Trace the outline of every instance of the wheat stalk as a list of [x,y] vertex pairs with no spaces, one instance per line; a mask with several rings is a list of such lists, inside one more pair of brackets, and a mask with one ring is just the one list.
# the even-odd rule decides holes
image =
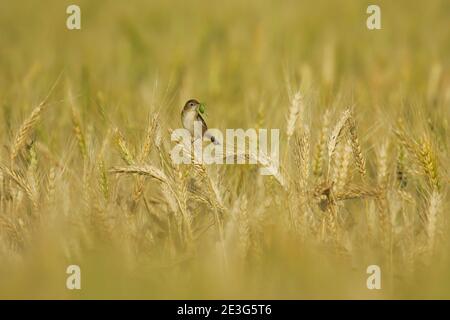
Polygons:
[[356,125],[356,122],[353,116],[349,115],[351,116],[348,119],[349,125],[349,129],[351,144],[355,161],[359,172],[363,178],[367,175],[366,168],[365,160],[362,154],[361,147],[358,137]]
[[442,198],[438,191],[434,190],[431,195],[429,201],[429,205],[427,215],[427,222],[426,229],[428,237],[428,247],[431,255],[435,247],[436,237],[437,232],[436,232],[438,225],[439,213],[441,209]]
[[73,129],[76,139],[78,143],[79,149],[83,159],[86,160],[87,158],[87,149],[85,136],[83,130],[82,131],[81,120],[80,115],[77,109],[73,104],[71,108],[72,112],[72,119]]
[[300,115],[304,110],[303,103],[303,98],[300,92],[297,92],[292,99],[291,102],[289,109],[287,121],[287,130],[286,128],[287,139],[288,143],[295,130],[296,124],[297,121]]
[[52,206],[54,204],[55,200],[56,180],[56,171],[55,167],[51,167],[48,175],[47,186],[47,200],[48,206]]
[[47,95],[37,107],[35,107],[28,118],[24,120],[16,134],[14,141],[11,148],[10,156],[11,166],[14,162],[20,151],[25,145],[28,138],[31,134],[39,120],[44,109],[47,105],[48,101],[60,78],[61,74],[60,74]]
[[133,165],[134,163],[134,157],[130,151],[126,141],[123,135],[117,127],[114,132],[114,141],[116,145],[120,155],[123,161],[128,165]]
[[328,172],[329,172],[336,148],[339,142],[342,135],[342,133],[346,125],[347,121],[350,117],[350,111],[351,110],[347,109],[341,115],[337,123],[332,131],[328,141]]
[[100,160],[99,163],[98,167],[99,173],[99,181],[100,189],[102,193],[105,200],[108,201],[110,197],[110,191],[109,182],[105,165],[103,160]]
[[326,147],[328,133],[328,129],[330,120],[330,111],[326,110],[323,116],[322,123],[321,134],[320,132],[319,140],[316,147],[313,164],[313,173],[316,177],[320,177],[322,175],[323,171],[324,155]]
[[438,165],[435,152],[433,148],[429,139],[425,137],[422,139],[421,148],[417,150],[417,156],[424,172],[428,179],[432,188],[436,190],[440,190],[441,185],[438,170]]
[[161,182],[167,183],[169,181],[168,180],[165,174],[160,170],[150,165],[128,165],[130,166],[120,167],[114,167],[109,170],[110,173],[123,174],[134,174],[151,177]]
[[38,200],[35,192],[26,180],[18,173],[4,166],[0,165],[0,169],[5,173],[25,192],[33,206],[33,207],[36,211],[39,206]]
[[377,180],[379,185],[382,189],[386,189],[388,168],[387,169],[388,163],[388,148],[389,144],[387,140],[386,142],[381,145],[378,158],[378,169]]
[[334,172],[334,176],[333,180],[334,184],[333,186],[336,192],[342,191],[347,183],[349,166],[352,149],[346,142],[340,149],[336,158],[336,163]]

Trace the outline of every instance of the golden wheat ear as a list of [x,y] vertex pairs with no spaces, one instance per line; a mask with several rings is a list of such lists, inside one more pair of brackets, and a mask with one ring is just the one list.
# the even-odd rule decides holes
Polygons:
[[12,164],[18,155],[21,150],[26,144],[36,125],[39,121],[44,108],[48,103],[50,97],[58,83],[61,77],[62,73],[60,73],[55,82],[50,89],[47,95],[38,106],[34,108],[30,115],[22,124],[17,132],[13,143],[11,147],[10,160]]

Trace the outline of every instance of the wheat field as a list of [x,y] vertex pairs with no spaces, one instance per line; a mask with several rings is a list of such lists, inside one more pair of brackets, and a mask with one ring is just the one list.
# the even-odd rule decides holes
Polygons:
[[[367,1],[272,1],[266,0],[236,1],[76,1],[81,8],[82,30],[66,29],[66,8],[72,1],[0,1],[0,297],[6,299],[23,298],[92,299],[96,298],[181,299],[247,298],[256,299],[394,299],[429,298],[450,299],[449,185],[450,43],[450,7],[447,0],[417,1],[376,1],[382,12],[382,30],[367,30]],[[213,128],[280,128],[280,177],[260,175],[258,165],[176,165],[170,160],[171,130],[181,127],[180,111],[190,97],[207,103],[208,125]],[[382,273],[382,290],[367,290],[367,266],[379,265]],[[81,290],[66,289],[66,269],[70,264],[81,267]]]

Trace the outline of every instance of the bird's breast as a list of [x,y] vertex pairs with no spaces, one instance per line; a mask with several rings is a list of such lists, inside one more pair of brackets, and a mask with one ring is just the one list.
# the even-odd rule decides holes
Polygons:
[[182,116],[182,123],[184,128],[188,130],[191,134],[192,136],[194,133],[194,123],[197,115],[195,111],[186,111]]

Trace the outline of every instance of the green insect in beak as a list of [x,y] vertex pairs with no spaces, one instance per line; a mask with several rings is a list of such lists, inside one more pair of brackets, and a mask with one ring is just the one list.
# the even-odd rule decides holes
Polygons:
[[199,113],[204,114],[206,115],[205,110],[205,105],[204,103],[200,103],[199,107],[198,109]]

